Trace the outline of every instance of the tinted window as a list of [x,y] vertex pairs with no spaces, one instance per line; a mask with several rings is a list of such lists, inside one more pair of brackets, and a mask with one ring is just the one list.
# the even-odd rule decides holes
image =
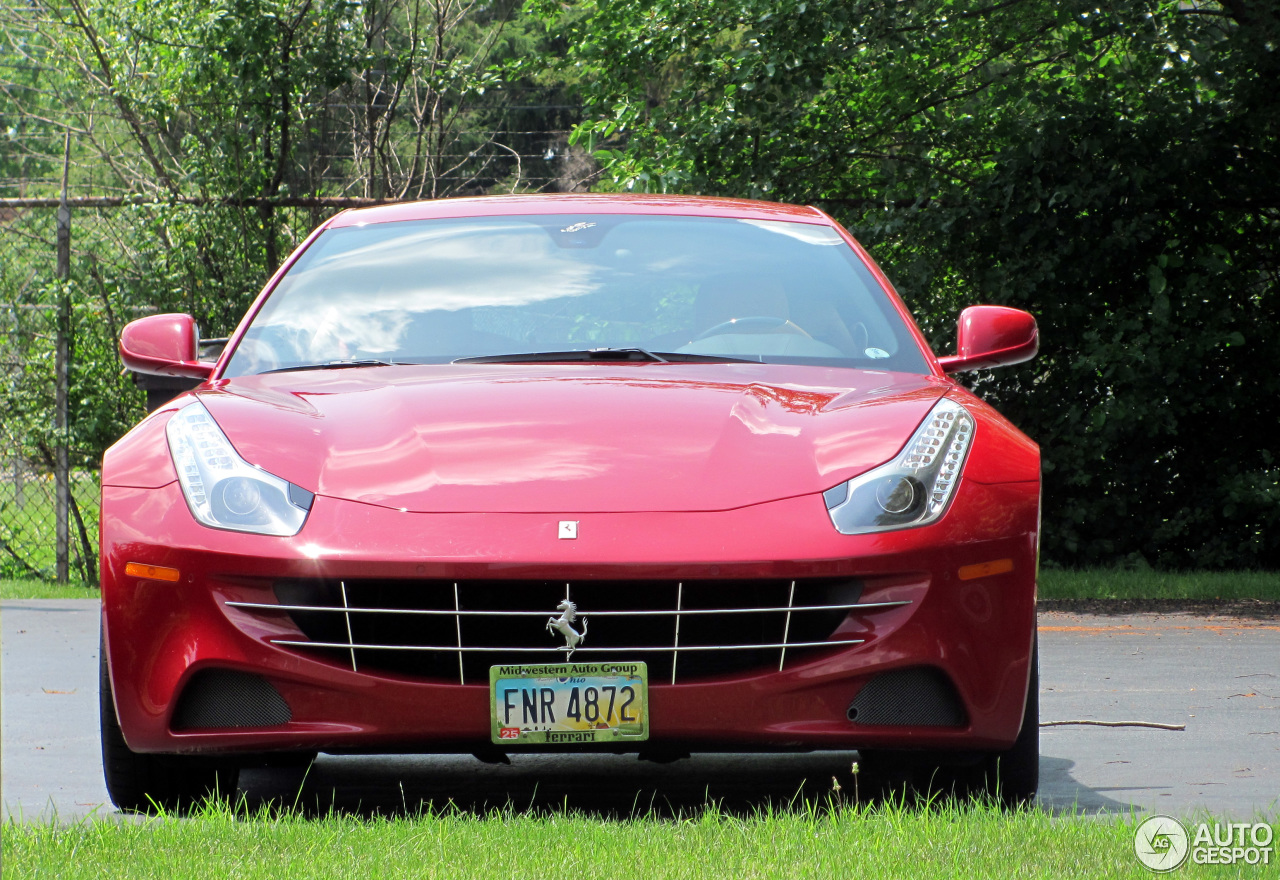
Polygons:
[[408,362],[443,362],[466,356],[611,347],[729,356],[766,362],[832,364],[926,373],[928,369],[915,341],[868,270],[834,230],[824,226],[775,221],[621,215],[558,215],[472,218],[387,223],[328,230],[313,243],[272,294],[234,354],[226,376],[354,358],[374,358]]

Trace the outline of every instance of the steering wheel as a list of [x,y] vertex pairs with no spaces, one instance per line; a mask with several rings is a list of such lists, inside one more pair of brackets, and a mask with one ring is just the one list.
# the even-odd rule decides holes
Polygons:
[[762,334],[783,333],[812,338],[806,331],[788,319],[765,316],[744,316],[730,319],[713,326],[697,335],[693,341],[699,341],[713,336],[731,333],[738,334]]

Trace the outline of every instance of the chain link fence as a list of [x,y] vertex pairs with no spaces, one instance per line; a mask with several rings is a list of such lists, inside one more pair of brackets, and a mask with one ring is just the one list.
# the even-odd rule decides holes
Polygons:
[[0,345],[0,576],[96,580],[98,483],[102,453],[146,413],[146,401],[172,390],[153,380],[144,392],[121,368],[116,346],[123,325],[150,312],[180,312],[194,315],[205,338],[228,336],[266,279],[317,224],[344,207],[401,200],[501,193],[585,191],[602,172],[591,151],[570,141],[580,114],[572,83],[539,60],[554,42],[520,4],[427,3],[383,6],[376,16],[358,4],[287,3],[243,15],[202,19],[201,46],[175,54],[172,47],[196,31],[153,4],[84,7],[73,17],[39,4],[0,4]]
[[[294,249],[316,225],[343,208],[378,201],[360,198],[322,197],[239,204],[197,199],[146,202],[134,197],[84,195],[73,187],[65,209],[54,198],[0,197],[0,577],[97,581],[99,480],[102,452],[147,413],[148,393],[133,375],[123,372],[116,345],[121,330],[129,321],[153,312],[184,312],[196,317],[203,338],[228,336],[275,267],[274,262]],[[59,222],[68,235],[59,255]],[[151,388],[151,404],[166,394]]]
[[69,275],[68,214],[64,206],[57,211],[0,210],[0,577],[72,578],[92,584],[97,578],[97,542],[98,478],[92,455],[72,453],[73,435],[68,426],[69,357],[74,341]]
[[[245,85],[196,75],[197,57],[175,64],[166,49],[139,72],[99,35],[108,32],[35,6],[0,7],[6,40],[0,42],[0,258],[0,577],[96,581],[99,478],[102,453],[137,422],[166,388],[140,388],[120,364],[116,342],[125,323],[152,312],[193,314],[204,338],[228,336],[266,279],[315,226],[342,208],[406,199],[502,193],[585,191],[602,170],[589,151],[569,141],[580,112],[564,85],[508,64],[524,50],[502,41],[518,5],[497,12],[435,0],[414,11],[435,19],[361,15],[355,7],[299,6],[297,38],[319,39],[328,14],[343,19],[330,35],[354,53],[329,58],[331,47],[307,50],[332,76],[280,80],[292,67]],[[152,89],[161,71],[200,92],[176,114]],[[130,20],[132,6],[91,10],[105,21]],[[366,46],[376,46],[397,71],[368,61]],[[255,107],[290,105],[259,119]],[[120,82],[98,68],[118,62]]]
[[[53,420],[58,394],[57,352],[60,340],[65,347],[70,341],[57,305],[21,301],[14,288],[14,238],[7,234],[0,238],[0,284],[4,292],[0,305],[0,434],[0,577],[78,579],[90,584],[97,580],[97,555],[98,473],[84,455],[71,455],[69,432]],[[7,218],[2,231],[11,232]],[[60,511],[59,495],[66,499]]]
[[[262,262],[263,223],[245,223],[245,214],[261,215],[254,207],[119,203],[93,207],[76,206],[62,214],[71,237],[61,260],[58,253],[59,208],[48,199],[17,207],[11,199],[0,202],[0,577],[97,581],[99,478],[102,452],[147,413],[147,394],[120,364],[116,342],[125,323],[152,312],[180,311],[196,315],[205,336],[227,335],[271,271]],[[336,207],[325,205],[273,208],[270,232],[286,253]]]
[[152,312],[177,311],[195,314],[206,336],[222,336],[233,328],[271,269],[263,263],[263,235],[269,233],[287,254],[321,220],[335,211],[334,206],[271,207],[269,227],[256,207],[128,203],[118,199],[74,199],[68,210],[52,199],[11,199],[0,200],[0,578],[41,578],[96,583],[100,463],[103,451],[147,413],[147,394],[122,368],[116,347],[120,331],[131,320]]

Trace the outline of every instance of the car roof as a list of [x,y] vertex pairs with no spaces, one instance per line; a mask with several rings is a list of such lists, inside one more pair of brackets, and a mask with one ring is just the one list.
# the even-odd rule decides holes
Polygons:
[[701,216],[743,219],[782,220],[830,225],[830,219],[816,208],[764,201],[696,196],[591,193],[587,194],[528,194],[467,197],[396,203],[346,211],[334,217],[328,224],[329,228],[355,226],[365,224],[427,219],[541,214],[632,214]]

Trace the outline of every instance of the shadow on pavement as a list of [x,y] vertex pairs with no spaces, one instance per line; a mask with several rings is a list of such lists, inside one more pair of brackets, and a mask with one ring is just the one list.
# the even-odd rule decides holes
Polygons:
[[640,761],[634,756],[513,756],[511,765],[488,765],[468,755],[320,757],[310,768],[242,770],[240,788],[251,810],[265,805],[296,807],[311,816],[333,812],[364,816],[411,816],[430,811],[457,810],[478,815],[509,810],[518,813],[575,812],[615,818],[645,815],[672,816],[699,813],[709,806],[733,814],[750,814],[762,810],[827,804],[835,793],[832,777],[838,777],[842,790],[853,791],[851,767],[857,756],[854,751],[816,755],[727,755],[699,756],[662,765]]
[[[1130,803],[1115,800],[1101,793],[1112,789],[1092,789],[1077,782],[1070,773],[1077,763],[1068,759],[1056,758],[1040,754],[1040,788],[1038,798],[1039,805],[1049,813],[1072,815],[1098,815],[1107,814],[1128,815],[1136,809]],[[1143,790],[1153,791],[1172,786],[1147,786]],[[1121,789],[1125,791],[1132,791],[1135,789]]]
[[[243,770],[239,788],[250,811],[264,807],[295,808],[308,815],[411,816],[442,810],[456,810],[480,816],[503,810],[518,814],[581,813],[606,818],[689,816],[711,808],[731,815],[750,816],[773,810],[808,810],[857,801],[869,805],[886,802],[918,804],[941,796],[913,784],[904,776],[888,776],[865,770],[853,776],[857,751],[786,755],[734,754],[700,755],[666,764],[643,763],[634,756],[513,756],[511,765],[487,765],[468,755],[430,756],[322,756],[309,768]],[[1129,813],[1129,806],[1076,783],[1070,776],[1073,761],[1042,756],[1040,805],[1057,814]]]

